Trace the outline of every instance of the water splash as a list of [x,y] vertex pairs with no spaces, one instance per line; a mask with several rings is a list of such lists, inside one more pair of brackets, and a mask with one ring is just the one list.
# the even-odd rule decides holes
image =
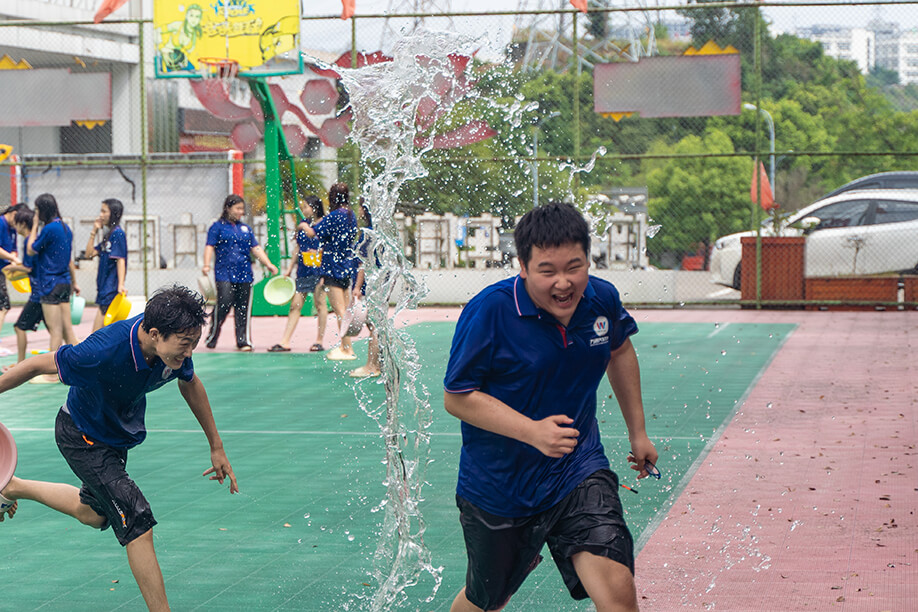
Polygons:
[[[388,610],[401,605],[409,598],[405,590],[418,584],[423,573],[430,575],[434,584],[426,602],[432,601],[441,583],[442,568],[433,566],[431,554],[423,540],[426,525],[419,509],[426,469],[430,462],[429,431],[433,416],[427,391],[419,382],[420,358],[412,338],[394,326],[395,315],[407,308],[416,308],[426,291],[400,246],[394,214],[400,190],[405,183],[428,175],[420,158],[434,147],[430,132],[420,139],[416,119],[419,102],[426,97],[435,101],[439,119],[447,121],[453,107],[476,96],[472,91],[458,95],[442,85],[456,76],[449,54],[471,55],[482,46],[481,41],[450,33],[419,30],[397,42],[392,53],[393,61],[340,72],[354,111],[351,138],[360,148],[364,174],[361,189],[375,222],[373,232],[366,232],[370,253],[364,262],[367,281],[367,315],[379,338],[385,401],[375,403],[368,392],[357,390],[362,410],[377,422],[385,442],[386,498],[380,506],[385,514],[371,574],[378,588],[367,601],[371,610]],[[522,114],[529,106],[517,103],[516,114]],[[394,314],[389,315],[389,302],[395,302]]]

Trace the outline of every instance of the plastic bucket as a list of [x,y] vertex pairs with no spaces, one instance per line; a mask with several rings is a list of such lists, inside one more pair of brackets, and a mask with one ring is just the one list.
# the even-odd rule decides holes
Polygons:
[[366,322],[367,316],[367,306],[364,299],[356,299],[345,312],[342,326],[346,328],[345,336],[358,336]]
[[293,297],[296,291],[295,281],[291,278],[286,276],[275,276],[264,285],[263,294],[266,301],[271,304],[277,306],[283,305],[289,302]]
[[28,276],[24,276],[26,277],[19,278],[15,280],[11,280],[11,285],[17,292],[22,293],[31,293],[31,285]]
[[118,293],[112,301],[109,306],[104,317],[103,325],[106,326],[114,322],[123,320],[127,318],[131,309],[131,302],[123,294]]
[[73,325],[79,325],[81,322],[86,300],[81,296],[74,294],[71,299],[71,320]]
[[209,276],[203,275],[198,278],[198,286],[202,295],[208,303],[216,300],[216,290],[213,282]]
[[14,438],[8,429],[0,422],[0,491],[8,484],[15,472],[17,464],[17,449]]

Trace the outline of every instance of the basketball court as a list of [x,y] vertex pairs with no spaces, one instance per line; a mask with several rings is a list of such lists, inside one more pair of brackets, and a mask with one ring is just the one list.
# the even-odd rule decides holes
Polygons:
[[[624,465],[629,443],[607,381],[599,388],[599,416],[608,456],[624,482],[640,492],[620,492],[637,545],[638,586],[643,610],[722,608],[733,610],[868,609],[867,603],[904,602],[915,594],[909,580],[914,524],[914,466],[907,453],[914,430],[914,394],[913,338],[899,335],[915,327],[917,314],[690,311],[637,311],[641,332],[633,339],[640,356],[649,433],[659,449],[662,480],[636,482]],[[226,330],[217,351],[198,351],[195,368],[205,384],[242,493],[235,495],[199,475],[210,465],[206,441],[174,385],[149,396],[147,441],[130,454],[129,470],[149,498],[159,523],[153,533],[173,608],[219,610],[244,608],[256,610],[362,609],[375,587],[371,574],[383,516],[385,450],[378,428],[355,400],[355,385],[372,400],[383,401],[383,385],[346,376],[365,356],[365,342],[357,342],[358,361],[332,363],[316,352],[264,353],[282,332],[283,318],[255,318],[256,354],[234,353]],[[6,582],[4,604],[16,609],[116,610],[143,606],[124,554],[110,533],[98,533],[33,502],[23,502],[16,518],[1,525],[4,552],[0,565]],[[423,358],[420,380],[429,391],[434,417],[423,512],[428,528],[424,539],[444,580],[434,600],[424,603],[434,581],[424,573],[419,586],[410,589],[402,609],[446,610],[464,580],[465,552],[453,497],[460,442],[458,422],[443,411],[440,391],[457,309],[423,309],[400,317]],[[62,385],[24,385],[3,396],[0,419],[17,437],[20,477],[74,482],[53,441],[53,419],[67,391]],[[546,549],[546,558],[507,608],[514,610],[590,610],[591,604],[569,600]],[[294,352],[313,343],[314,319],[303,319],[294,339]]]

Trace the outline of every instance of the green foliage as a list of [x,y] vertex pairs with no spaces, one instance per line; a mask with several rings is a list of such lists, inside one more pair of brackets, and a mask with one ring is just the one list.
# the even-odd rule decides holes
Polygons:
[[[751,207],[749,196],[749,185],[752,169],[749,159],[741,157],[689,157],[674,159],[647,159],[642,165],[650,197],[648,207],[652,223],[662,225],[660,232],[648,241],[648,252],[656,262],[667,252],[682,254],[694,253],[700,248],[707,250],[717,237],[746,229],[749,223]],[[720,129],[710,129],[702,136],[688,135],[673,146],[663,141],[654,142],[649,152],[654,154],[701,155],[734,153],[734,147],[728,135]]]

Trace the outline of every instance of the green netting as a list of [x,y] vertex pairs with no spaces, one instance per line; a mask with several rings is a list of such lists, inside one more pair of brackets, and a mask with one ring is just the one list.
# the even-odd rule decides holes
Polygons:
[[[154,530],[155,543],[173,610],[275,610],[364,609],[359,597],[374,592],[370,573],[383,513],[384,449],[375,424],[356,405],[353,384],[366,385],[382,398],[382,386],[371,381],[356,383],[346,375],[353,363],[335,364],[316,354],[226,354],[196,355],[196,369],[207,388],[242,494],[231,497],[226,489],[200,476],[210,461],[205,438],[174,385],[149,396],[147,441],[130,454],[128,469],[150,500],[159,524]],[[628,444],[624,426],[607,381],[601,386],[599,416],[608,455],[623,481],[640,489],[637,496],[622,490],[622,499],[638,546],[665,512],[691,467],[730,417],[794,326],[757,324],[646,324],[634,339],[640,357],[649,433],[661,452],[662,481],[637,483],[625,469]],[[0,525],[0,571],[4,584],[0,607],[19,610],[46,609],[91,610],[139,609],[143,604],[123,552],[110,532],[99,533],[33,502],[23,502],[16,518]],[[465,579],[465,552],[453,498],[460,442],[458,421],[443,412],[441,391],[453,323],[428,323],[409,328],[424,359],[421,382],[431,391],[435,414],[424,509],[434,566],[443,566],[443,584],[434,602],[422,603],[434,582],[424,574],[405,609],[446,610]],[[0,420],[14,432],[20,450],[19,477],[77,483],[53,443],[53,420],[67,390],[62,386],[26,384],[0,397]],[[506,609],[585,610],[591,605],[572,601],[567,595],[546,549],[546,558]],[[363,359],[366,346],[357,345]]]

